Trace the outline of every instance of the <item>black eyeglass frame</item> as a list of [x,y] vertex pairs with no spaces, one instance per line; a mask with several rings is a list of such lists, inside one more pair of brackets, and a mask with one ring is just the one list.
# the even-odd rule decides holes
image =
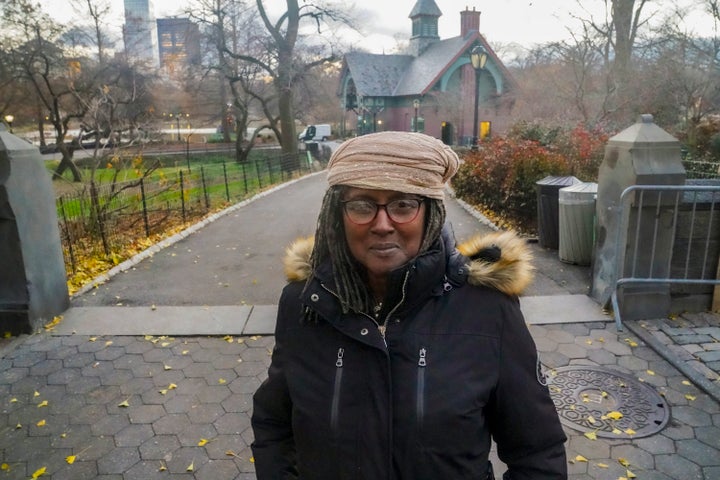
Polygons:
[[[410,223],[416,219],[420,213],[421,207],[425,202],[425,198],[400,198],[384,204],[377,203],[371,200],[363,199],[354,199],[341,201],[344,213],[350,222],[356,225],[367,225],[373,222],[377,217],[378,213],[382,207],[389,219],[395,224],[402,225]],[[408,201],[417,202],[417,209],[414,216],[410,219],[405,221],[398,221],[394,219],[392,215],[388,210],[388,206],[394,203],[404,201]],[[364,202],[371,205],[374,205],[375,211],[372,217],[367,222],[358,222],[353,220],[347,209],[347,204],[353,202]]]

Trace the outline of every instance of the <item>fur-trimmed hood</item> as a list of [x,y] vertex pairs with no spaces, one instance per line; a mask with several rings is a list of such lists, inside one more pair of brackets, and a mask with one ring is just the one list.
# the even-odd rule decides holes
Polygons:
[[[471,285],[492,287],[508,295],[520,295],[532,281],[534,269],[532,265],[532,254],[526,242],[514,233],[507,232],[496,232],[485,235],[478,235],[458,245],[457,250],[466,258],[467,274],[467,280]],[[314,246],[314,237],[305,237],[298,239],[287,248],[284,260],[284,269],[287,279],[292,282],[308,280],[311,273],[310,257]]]

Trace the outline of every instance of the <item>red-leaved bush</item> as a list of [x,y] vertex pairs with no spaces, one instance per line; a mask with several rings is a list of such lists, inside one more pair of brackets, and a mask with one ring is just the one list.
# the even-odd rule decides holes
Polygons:
[[511,227],[526,233],[535,233],[537,224],[537,182],[548,176],[575,176],[583,181],[596,181],[598,169],[602,159],[608,135],[600,130],[589,130],[583,127],[577,127],[569,131],[557,129],[543,131],[541,126],[524,124],[512,129],[509,138],[495,137],[482,143],[477,151],[469,151],[463,157],[463,163],[452,184],[457,196],[470,204],[479,206],[503,227]]

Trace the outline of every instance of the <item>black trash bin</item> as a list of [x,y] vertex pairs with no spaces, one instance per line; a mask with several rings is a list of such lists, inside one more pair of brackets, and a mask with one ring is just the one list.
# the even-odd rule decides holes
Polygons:
[[538,240],[541,247],[558,250],[559,245],[559,189],[570,186],[582,182],[574,176],[548,176],[536,182],[537,190],[538,232]]

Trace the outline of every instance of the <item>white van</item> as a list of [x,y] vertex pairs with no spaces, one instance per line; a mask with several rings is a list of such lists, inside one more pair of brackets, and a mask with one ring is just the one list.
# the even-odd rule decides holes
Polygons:
[[298,140],[303,141],[307,141],[316,140],[326,141],[331,135],[331,126],[328,124],[318,124],[316,125],[308,125],[298,136]]

